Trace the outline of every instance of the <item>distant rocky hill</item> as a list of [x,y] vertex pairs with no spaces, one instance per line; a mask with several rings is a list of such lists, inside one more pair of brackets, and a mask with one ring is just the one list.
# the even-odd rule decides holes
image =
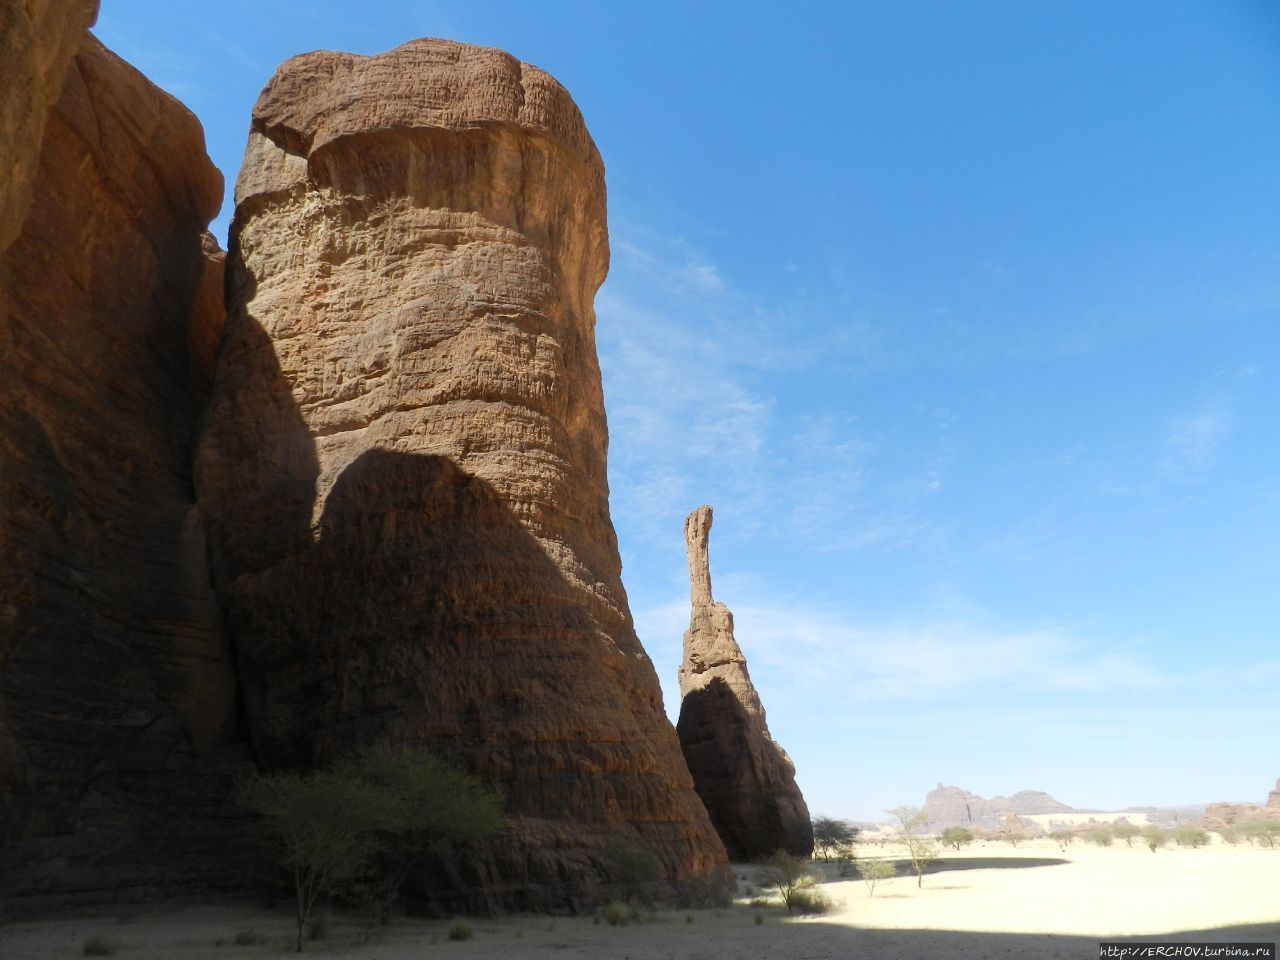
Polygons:
[[1020,816],[1075,812],[1073,808],[1040,791],[1020,791],[1008,797],[1000,796],[986,799],[961,788],[940,784],[929,792],[921,809],[925,817],[924,829],[934,832],[953,826],[974,826],[1000,830],[1009,814]]

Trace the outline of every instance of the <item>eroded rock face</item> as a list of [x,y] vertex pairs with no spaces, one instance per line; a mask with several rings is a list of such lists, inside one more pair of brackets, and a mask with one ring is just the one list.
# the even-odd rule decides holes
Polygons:
[[550,76],[499,51],[423,39],[371,58],[323,51],[289,59],[267,84],[254,110],[229,251],[230,320],[198,459],[198,479],[255,748],[267,765],[308,765],[381,741],[424,744],[472,769],[504,793],[510,828],[450,879],[461,889],[485,885],[506,902],[562,903],[588,891],[606,845],[637,832],[658,853],[673,880],[719,867],[725,855],[694,790],[663,708],[656,676],[633,631],[607,502],[605,421],[594,339],[593,297],[608,268],[602,164],[573,101]]
[[701,506],[685,519],[684,532],[690,572],[692,609],[690,625],[684,637],[684,658],[678,674],[682,699],[677,729],[683,752],[698,791],[731,858],[743,861],[782,850],[807,857],[814,847],[810,814],[795,779],[794,767],[784,750],[769,736],[763,705],[749,677],[746,661],[733,635],[733,616],[726,606],[713,600],[709,568],[708,543],[713,516],[711,506]]
[[1275,789],[1269,792],[1266,806],[1269,808],[1280,808],[1280,778],[1277,778]]
[[87,28],[96,20],[98,0],[26,0],[6,3],[0,14],[0,173],[0,253],[10,245],[18,235],[32,199],[32,188],[40,161],[45,124],[48,112],[60,95],[67,70],[80,47]]
[[[10,130],[41,131],[33,165],[21,159],[3,197],[9,246],[0,255],[0,843],[0,894],[133,898],[182,887],[216,885],[227,834],[208,826],[225,813],[217,801],[226,774],[216,758],[235,728],[234,672],[222,637],[191,480],[190,460],[200,399],[187,339],[217,339],[225,317],[219,297],[199,290],[218,283],[216,256],[202,249],[202,232],[220,205],[222,180],[205,155],[202,130],[191,114],[83,31],[88,4],[17,4],[50,29],[77,24],[79,50],[67,65],[63,35],[53,51],[23,60],[0,59],[4,112],[0,151],[11,151]],[[11,70],[44,85],[25,108],[40,112],[39,122],[12,112]],[[48,90],[61,88],[52,109],[40,108]]]

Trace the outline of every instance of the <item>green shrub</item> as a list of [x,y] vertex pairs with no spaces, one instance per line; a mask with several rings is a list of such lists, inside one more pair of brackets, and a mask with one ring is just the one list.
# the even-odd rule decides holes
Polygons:
[[1193,848],[1208,845],[1210,841],[1209,835],[1204,829],[1186,826],[1175,829],[1173,834],[1175,842],[1181,846]]
[[1169,833],[1162,827],[1155,825],[1148,825],[1142,829],[1142,835],[1151,852],[1156,852],[1158,848],[1167,844],[1169,837]]
[[1100,847],[1108,847],[1112,845],[1114,836],[1112,829],[1108,826],[1105,825],[1092,828],[1085,835],[1085,839],[1094,844]]
[[880,881],[896,876],[896,865],[891,861],[879,859],[860,859],[855,862],[858,873],[864,881],[869,891],[869,895],[874,896],[875,887]]
[[964,846],[972,843],[975,838],[973,832],[965,827],[953,826],[943,830],[939,838],[943,845],[952,847],[958,852]]
[[380,751],[346,759],[331,770],[251,776],[240,784],[238,798],[242,806],[259,816],[259,829],[296,892],[296,950],[302,953],[305,929],[318,903],[331,896],[361,891],[380,900],[377,911],[383,919],[411,866],[457,842],[479,839],[495,830],[501,822],[500,800],[473,778],[425,752],[407,749]]
[[609,878],[618,888],[625,903],[630,904],[634,898],[643,898],[655,884],[663,879],[664,873],[662,862],[647,843],[640,836],[620,836],[603,852]]
[[763,912],[757,911],[754,915],[754,922],[756,926],[763,925],[765,918]]
[[1139,827],[1123,819],[1120,819],[1112,825],[1113,834],[1116,838],[1124,840],[1127,847],[1131,847],[1133,838],[1140,836],[1141,832]]
[[776,888],[789,913],[793,912],[796,906],[797,898],[805,888],[811,888],[817,881],[808,862],[800,858],[780,850],[760,862],[760,869],[756,877],[762,886]]
[[1056,830],[1049,834],[1050,838],[1054,840],[1062,851],[1065,852],[1067,846],[1069,846],[1075,841],[1075,834],[1067,830]]
[[83,956],[114,956],[120,948],[119,942],[103,936],[95,935],[84,941],[82,948]]
[[607,904],[600,910],[600,914],[609,926],[626,926],[633,918],[633,911],[629,905],[618,901],[614,901]]
[[472,937],[474,932],[472,927],[466,920],[459,920],[452,924],[448,931],[448,938],[452,941],[463,941],[468,940]]
[[802,915],[824,914],[832,907],[832,899],[823,891],[814,887],[800,888],[795,892],[789,905],[789,910]]
[[266,937],[262,934],[255,931],[247,930],[243,930],[236,933],[234,940],[235,945],[242,946],[255,945],[259,945],[266,942]]

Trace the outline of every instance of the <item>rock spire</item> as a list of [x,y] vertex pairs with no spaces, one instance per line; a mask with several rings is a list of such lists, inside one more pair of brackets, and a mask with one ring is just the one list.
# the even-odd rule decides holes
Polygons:
[[574,102],[551,76],[498,50],[428,38],[372,57],[321,51],[287,60],[268,82],[254,108],[228,253],[229,321],[197,461],[197,485],[237,660],[253,747],[268,765],[308,765],[383,742],[420,744],[455,760],[504,793],[509,828],[448,879],[461,897],[480,890],[515,906],[562,906],[602,873],[609,845],[636,839],[653,849],[674,882],[723,866],[725,853],[696,794],[662,703],[656,675],[633,630],[607,498],[605,417],[595,344],[593,299],[608,266],[603,165]]
[[684,637],[684,656],[678,675],[682,700],[677,728],[683,752],[697,789],[732,859],[747,860],[782,849],[796,855],[809,856],[814,845],[808,808],[795,781],[794,767],[784,750],[770,737],[762,704],[749,675],[745,659],[734,637],[732,613],[712,596],[708,549],[713,510],[705,504],[688,515],[683,526],[691,583],[691,621]]

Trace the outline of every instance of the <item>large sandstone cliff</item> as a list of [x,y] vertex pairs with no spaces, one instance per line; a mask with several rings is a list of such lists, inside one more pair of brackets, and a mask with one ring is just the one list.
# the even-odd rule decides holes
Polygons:
[[201,235],[220,204],[222,180],[205,155],[202,131],[192,114],[87,35],[93,4],[31,2],[5,5],[0,74],[0,286],[0,846],[0,895],[114,897],[162,894],[186,884],[217,884],[228,836],[216,826],[227,781],[219,753],[235,727],[234,676],[221,632],[191,480],[190,456],[210,351],[224,323],[217,256]]
[[371,58],[321,51],[288,60],[268,83],[254,109],[229,249],[229,325],[197,460],[197,485],[237,660],[250,736],[267,765],[309,765],[373,743],[425,744],[473,770],[504,793],[510,826],[449,879],[460,890],[486,888],[509,902],[571,902],[599,872],[606,846],[639,835],[677,880],[723,865],[724,851],[699,800],[662,707],[656,673],[633,632],[607,500],[605,420],[594,340],[593,297],[607,270],[603,168],[577,108],[553,78],[499,51],[424,39]]
[[701,506],[685,519],[684,531],[691,582],[691,621],[684,637],[684,657],[679,673],[682,702],[677,728],[682,750],[698,791],[731,857],[746,860],[782,850],[805,857],[813,851],[813,836],[809,812],[795,779],[794,767],[784,750],[770,737],[762,704],[748,673],[746,661],[733,634],[733,616],[726,606],[713,600],[707,546],[713,517],[711,506]]

